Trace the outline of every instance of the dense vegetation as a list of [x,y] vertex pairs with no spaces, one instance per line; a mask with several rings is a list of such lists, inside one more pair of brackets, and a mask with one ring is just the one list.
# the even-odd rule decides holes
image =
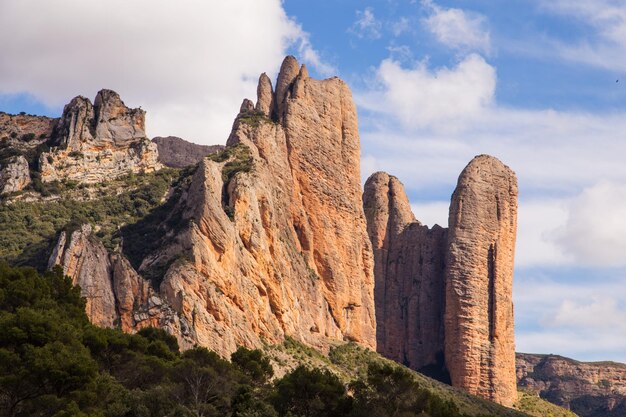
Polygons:
[[347,384],[330,371],[300,365],[281,378],[272,379],[273,369],[267,356],[259,350],[240,349],[232,355],[232,362],[225,361],[212,352],[200,347],[180,353],[175,339],[161,330],[147,328],[134,335],[125,334],[118,330],[97,328],[88,322],[80,292],[59,269],[41,274],[30,268],[14,268],[0,263],[0,416],[209,416],[258,417],[335,416],[383,417],[392,416],[448,417],[463,416],[452,401],[442,399],[419,383],[412,373],[398,366],[370,363],[365,375]]
[[[188,176],[191,172],[169,169],[163,169],[155,173],[147,174],[132,174],[123,178],[85,188],[79,188],[74,184],[58,184],[58,199],[28,202],[19,200],[0,205],[0,260],[14,264],[35,266],[40,269],[44,267],[51,244],[60,229],[74,228],[83,223],[90,223],[97,226],[97,235],[108,249],[115,249],[119,243],[121,235],[120,228],[126,225],[134,224],[145,217],[163,203],[163,199],[170,187]],[[133,239],[153,225],[143,223],[139,226],[129,231],[129,239]],[[82,196],[91,193],[89,198]]]

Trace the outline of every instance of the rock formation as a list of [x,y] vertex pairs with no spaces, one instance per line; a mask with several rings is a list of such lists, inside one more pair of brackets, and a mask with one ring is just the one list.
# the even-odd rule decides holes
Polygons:
[[97,95],[93,105],[88,99],[78,96],[65,106],[62,117],[55,125],[51,141],[52,149],[48,152],[43,152],[39,158],[39,167],[42,181],[69,180],[84,183],[100,182],[132,172],[150,172],[160,169],[157,146],[147,139],[145,133],[145,112],[140,109],[131,109],[125,106],[118,94],[110,90],[101,90]]
[[166,137],[154,137],[151,142],[156,143],[158,149],[159,161],[166,166],[176,168],[182,168],[199,163],[207,155],[223,150],[225,146],[219,145],[201,145],[189,142],[180,138],[172,136]]
[[384,173],[375,173],[366,182],[364,200],[369,235],[374,249],[376,285],[375,290],[378,350],[385,356],[445,380],[444,363],[453,385],[478,396],[510,406],[516,399],[512,287],[517,211],[517,187],[514,173],[494,157],[482,155],[473,159],[461,174],[452,198],[448,231],[436,225],[430,230],[414,219],[402,185],[396,178]]
[[[376,344],[373,292],[373,259],[363,211],[359,169],[359,141],[356,112],[349,88],[337,78],[320,81],[309,78],[305,67],[289,56],[282,65],[275,93],[267,76],[260,76],[257,105],[246,99],[235,122],[225,150],[201,161],[189,183],[176,194],[177,201],[158,229],[163,235],[153,252],[134,263],[139,273],[159,283],[159,299],[174,309],[182,331],[184,323],[189,323],[189,340],[179,337],[184,348],[197,343],[227,356],[240,345],[256,347],[265,342],[280,342],[287,334],[321,350],[338,340],[355,341],[373,349]],[[67,149],[89,150],[95,146],[90,131],[90,115],[96,113],[85,99],[77,98],[65,108],[62,124]],[[53,259],[71,273],[79,283],[89,279],[103,280],[118,301],[117,309],[122,323],[129,320],[121,314],[129,309],[118,304],[124,299],[133,299],[134,289],[123,296],[115,288],[116,276],[88,267],[89,263],[73,267],[74,257],[57,255],[68,251],[59,249]],[[109,305],[103,307],[103,323],[108,325],[115,317]],[[143,289],[129,272],[132,285]],[[110,271],[106,262],[97,268]]]
[[0,195],[21,191],[32,182],[31,181],[28,162],[25,157],[20,155],[9,158],[4,166],[0,166]]
[[64,274],[69,276],[74,284],[81,286],[81,292],[86,300],[86,311],[91,321],[99,326],[108,327],[120,326],[124,331],[133,332],[148,326],[154,326],[164,328],[176,336],[183,345],[188,346],[192,344],[189,327],[158,295],[152,288],[149,282],[137,274],[124,257],[118,254],[109,254],[107,250],[92,233],[92,226],[85,224],[75,230],[61,232],[49,260],[48,268],[59,265],[63,268]]
[[373,246],[375,270],[375,298],[377,325],[377,349],[381,354],[414,369],[439,377],[444,368],[444,329],[443,324],[445,292],[444,277],[444,264],[447,230],[437,225],[430,229],[416,220],[412,212],[402,184],[398,179],[385,173],[380,172],[372,175],[365,184],[364,206],[368,224],[368,232]]
[[571,410],[581,417],[620,417],[626,415],[626,365],[612,362],[586,363],[555,355],[538,355],[518,353],[516,357],[517,380],[520,389],[532,392],[551,402]]
[[514,326],[512,295],[514,254],[517,225],[517,183],[515,175],[509,168],[493,157],[482,155],[473,159],[460,175],[456,189],[452,197],[449,220],[448,249],[446,259],[445,355],[446,363],[453,385],[464,389],[473,394],[507,405],[512,405],[517,398],[515,375]]

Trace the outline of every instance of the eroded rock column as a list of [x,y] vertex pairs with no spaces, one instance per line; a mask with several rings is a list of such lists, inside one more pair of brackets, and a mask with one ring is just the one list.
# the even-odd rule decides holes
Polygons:
[[494,157],[482,155],[474,158],[460,175],[450,208],[448,247],[446,262],[445,356],[453,386],[463,389],[472,394],[509,406],[517,400],[515,371],[514,326],[512,297],[513,267],[517,220],[517,181],[514,172]]

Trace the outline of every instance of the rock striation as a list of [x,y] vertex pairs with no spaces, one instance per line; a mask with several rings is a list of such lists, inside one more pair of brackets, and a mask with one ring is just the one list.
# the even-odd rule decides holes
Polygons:
[[493,157],[483,155],[475,157],[462,172],[452,198],[449,220],[448,249],[446,255],[445,357],[452,384],[478,396],[506,405],[512,405],[517,399],[515,374],[514,324],[512,295],[514,254],[517,225],[517,181],[513,171]]
[[152,172],[163,167],[158,160],[157,145],[148,140],[145,133],[145,112],[140,109],[131,109],[125,106],[118,94],[110,90],[101,90],[97,95],[93,105],[90,100],[81,96],[75,97],[64,109],[62,116],[55,125],[50,143],[52,149],[39,155],[39,168],[42,182],[62,180],[76,181],[82,183],[96,183],[130,173]]
[[445,298],[444,265],[447,236],[447,230],[437,225],[430,229],[416,220],[412,212],[402,184],[397,178],[381,172],[372,175],[365,184],[364,207],[368,223],[368,231],[373,247],[375,270],[375,298],[377,325],[377,351],[383,355],[414,369],[445,379],[441,374],[444,370],[444,304]]
[[166,166],[176,168],[182,168],[199,163],[207,155],[223,150],[225,146],[219,145],[201,145],[189,142],[183,139],[173,136],[166,137],[156,137],[151,140],[156,144],[158,149],[159,161]]
[[364,206],[375,259],[375,292],[378,351],[388,357],[445,381],[450,378],[452,385],[484,398],[509,406],[516,402],[515,361],[512,292],[514,254],[517,214],[517,187],[515,173],[495,158],[481,154],[473,159],[463,171],[453,194],[450,209],[449,230],[435,225],[432,230],[415,220],[402,185],[396,178],[384,173],[373,174],[365,183]]
[[520,389],[532,392],[549,401],[572,411],[581,417],[618,417],[626,415],[626,365],[620,363],[610,362],[586,363],[555,355],[540,355],[517,353],[516,358],[517,381]]

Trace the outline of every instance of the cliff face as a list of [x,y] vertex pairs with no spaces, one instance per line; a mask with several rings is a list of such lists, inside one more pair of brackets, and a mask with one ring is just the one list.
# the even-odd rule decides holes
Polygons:
[[355,109],[348,86],[337,78],[321,81],[311,79],[293,57],[287,57],[282,65],[275,94],[266,75],[260,77],[257,105],[245,99],[228,141],[230,157],[205,159],[198,168],[186,197],[181,203],[185,218],[191,221],[189,228],[178,236],[176,244],[160,251],[154,260],[184,252],[189,261],[175,264],[166,274],[160,290],[181,315],[192,317],[199,343],[225,354],[233,351],[237,345],[258,346],[262,340],[276,342],[288,334],[318,348],[326,348],[328,340],[353,340],[370,347],[375,347],[372,256],[363,213],[359,182],[359,142]]
[[158,149],[159,161],[166,166],[176,168],[182,168],[199,163],[207,155],[223,150],[225,146],[219,145],[201,145],[189,142],[177,137],[171,136],[166,137],[156,137],[151,140],[156,144]]
[[[279,342],[287,335],[324,350],[333,340],[352,340],[372,348],[376,345],[373,294],[373,260],[363,212],[359,170],[359,141],[355,108],[348,86],[337,78],[320,81],[311,79],[293,57],[287,57],[282,66],[275,91],[266,75],[260,77],[257,104],[246,99],[235,122],[225,150],[201,161],[189,184],[182,189],[173,208],[159,228],[163,236],[154,250],[136,264],[140,274],[159,278],[158,294],[164,305],[171,306],[180,325],[174,332],[184,348],[197,343],[227,356],[239,345],[258,347],[264,342]],[[93,269],[111,270],[107,263],[99,264],[96,259],[106,259],[104,254],[73,269],[73,256],[54,256],[55,262],[64,266],[80,284],[89,279],[103,280],[116,301],[117,317],[101,298],[104,325],[116,317],[136,328],[137,324],[124,315],[132,303],[121,301],[138,297],[132,289],[123,298],[116,289],[116,275]],[[64,112],[68,148],[87,150],[95,145],[89,137],[89,115],[95,113],[84,99],[76,99]],[[181,337],[184,323],[189,325],[188,332]],[[131,279],[141,295],[143,287]]]
[[376,283],[375,292],[379,353],[443,380],[451,379],[452,385],[484,398],[509,406],[516,401],[512,284],[517,211],[517,187],[514,173],[495,158],[483,155],[473,159],[461,175],[451,201],[449,230],[436,226],[429,229],[414,218],[402,185],[396,178],[384,173],[375,173],[366,182],[364,196],[365,211],[368,219],[368,231],[374,249]]
[[64,109],[63,114],[54,127],[50,143],[52,147],[50,151],[41,153],[39,157],[39,167],[42,181],[69,180],[84,183],[93,183],[100,182],[132,172],[150,172],[160,169],[157,146],[147,139],[145,133],[145,112],[140,109],[131,109],[125,106],[118,94],[110,90],[101,90],[97,95],[93,105],[88,99],[80,96],[73,99]]
[[0,194],[6,194],[20,191],[22,190],[31,183],[29,165],[25,157],[20,155],[9,158],[4,165],[0,165]]
[[585,363],[554,355],[537,355],[518,353],[516,366],[518,384],[521,389],[530,391],[551,402],[571,410],[581,417],[616,417],[626,415],[626,365],[617,363]]
[[105,327],[118,327],[127,332],[134,332],[144,327],[153,326],[164,328],[178,337],[180,341],[189,345],[192,339],[188,324],[175,313],[158,295],[151,287],[148,281],[137,274],[126,259],[119,254],[110,254],[92,233],[92,227],[86,223],[76,230],[68,232],[61,232],[49,260],[48,268],[59,265],[63,268],[64,274],[70,277],[74,285],[80,285],[82,294],[86,300],[86,311],[92,323]]
[[515,174],[497,159],[482,155],[473,159],[460,175],[457,187],[452,197],[449,220],[448,249],[446,259],[446,307],[445,318],[446,362],[453,385],[464,389],[473,394],[507,405],[512,405],[517,397],[515,374],[514,328],[512,294],[514,253],[517,225],[517,185]]
[[368,219],[368,232],[373,246],[376,282],[375,295],[377,326],[377,351],[387,357],[414,369],[439,376],[444,367],[444,329],[443,324],[445,293],[444,276],[444,261],[447,230],[436,225],[431,230],[415,219],[402,185],[398,179],[385,173],[380,172],[371,176],[365,184],[364,201],[365,212]]

